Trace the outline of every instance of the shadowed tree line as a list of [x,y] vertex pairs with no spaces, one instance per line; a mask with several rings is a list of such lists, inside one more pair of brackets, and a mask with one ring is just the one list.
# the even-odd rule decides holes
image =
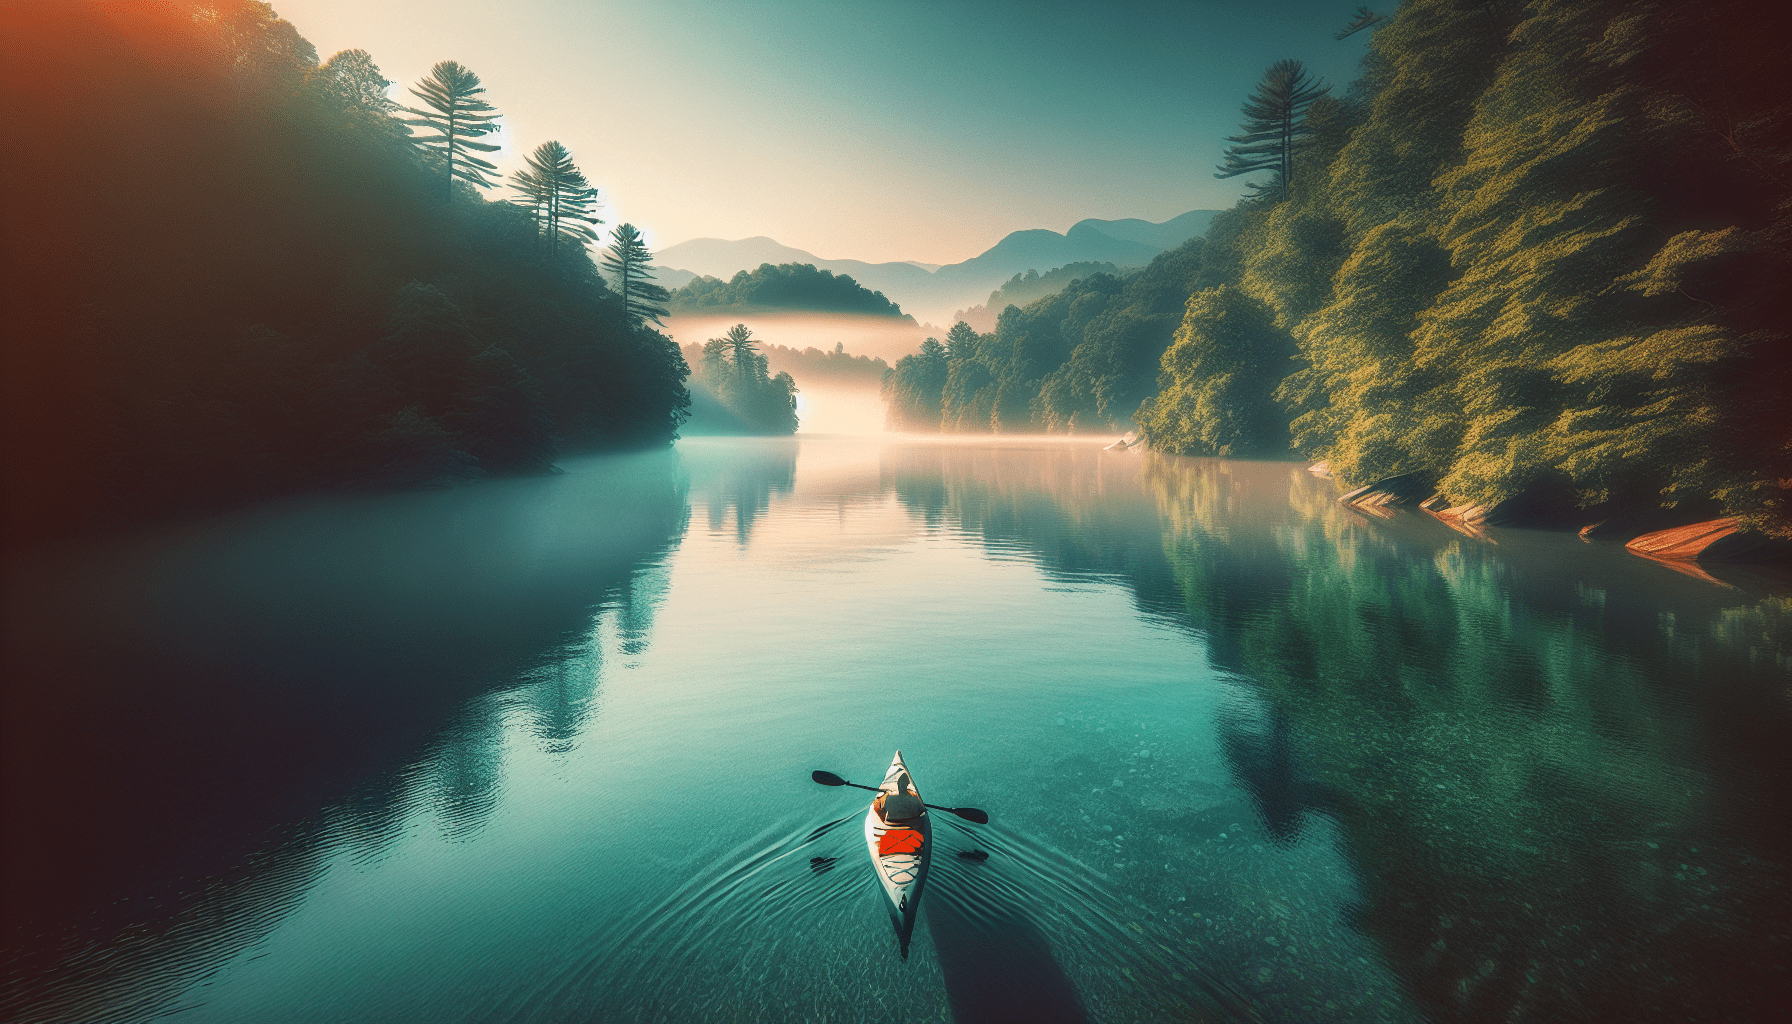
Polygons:
[[1074,281],[1099,273],[1111,274],[1125,280],[1134,273],[1107,262],[1077,262],[1055,268],[1042,275],[1036,270],[1027,270],[1024,275],[1018,273],[991,294],[984,304],[955,312],[953,322],[963,321],[980,332],[994,331],[998,313],[1011,305],[1023,306],[1061,291]]
[[12,189],[33,202],[8,205],[7,471],[9,544],[307,490],[442,484],[484,475],[548,472],[558,451],[669,443],[688,400],[677,346],[643,324],[653,313],[651,292],[617,294],[589,258],[596,193],[558,142],[541,145],[515,180],[518,202],[486,202],[498,115],[473,71],[446,60],[411,91],[418,106],[398,108],[370,55],[348,50],[320,63],[314,49],[264,2],[228,0],[208,5],[44,5],[7,8],[1,59],[21,137],[33,138],[33,154],[13,165]]
[[993,332],[979,332],[963,320],[953,326],[944,343],[899,361],[884,383],[893,427],[974,432],[1070,432],[1122,430],[1139,403],[1153,392],[1159,358],[1169,341],[1191,292],[1224,279],[1209,264],[1204,241],[1196,239],[1155,258],[1146,268],[1124,280],[1102,271],[1072,281],[1067,288],[1024,306],[1009,305],[997,316]]
[[730,310],[753,311],[795,309],[826,312],[853,313],[901,319],[913,324],[913,317],[903,313],[898,305],[879,292],[866,289],[851,277],[807,264],[763,264],[751,272],[742,269],[728,282],[709,276],[698,277],[672,293],[667,305],[675,313],[717,312]]

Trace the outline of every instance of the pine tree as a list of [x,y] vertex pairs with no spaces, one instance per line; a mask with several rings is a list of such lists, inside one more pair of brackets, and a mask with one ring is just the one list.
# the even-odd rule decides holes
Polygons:
[[603,262],[604,269],[612,274],[624,300],[632,325],[638,326],[646,320],[663,325],[662,318],[669,314],[665,305],[671,296],[666,290],[652,281],[649,268],[653,255],[645,245],[637,229],[630,224],[622,224],[612,232],[613,243],[609,248]]
[[495,165],[473,153],[496,151],[501,147],[477,140],[498,130],[496,109],[479,95],[485,91],[477,75],[454,61],[443,61],[434,66],[429,77],[420,81],[412,93],[424,101],[430,109],[402,108],[418,117],[404,120],[406,124],[431,129],[438,134],[420,138],[423,150],[444,160],[444,202],[451,195],[453,182],[457,178],[483,189],[493,185],[485,176],[487,172],[495,172]]
[[1272,65],[1242,108],[1246,118],[1241,134],[1227,137],[1227,141],[1235,144],[1225,151],[1225,162],[1216,171],[1215,178],[1226,178],[1262,170],[1271,170],[1277,173],[1269,185],[1250,183],[1255,195],[1273,194],[1282,199],[1287,199],[1292,184],[1294,155],[1301,138],[1312,132],[1305,122],[1306,111],[1312,102],[1330,91],[1330,86],[1309,79],[1301,62],[1296,60],[1284,60]]
[[724,340],[733,359],[737,372],[744,382],[755,361],[755,342],[751,340],[751,331],[745,324],[737,324],[726,332]]
[[588,226],[603,223],[591,213],[597,202],[598,192],[572,161],[569,151],[556,140],[542,144],[526,158],[526,168],[513,173],[511,187],[519,192],[536,217],[540,234],[546,239],[550,253],[556,252],[562,238],[579,246],[598,240],[598,235]]

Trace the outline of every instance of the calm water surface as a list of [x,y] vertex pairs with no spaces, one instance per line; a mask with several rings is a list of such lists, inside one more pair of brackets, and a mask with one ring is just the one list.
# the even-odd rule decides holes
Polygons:
[[[1299,466],[1109,454],[1086,442],[690,439],[671,453],[568,461],[565,475],[434,493],[304,502],[35,560],[6,580],[6,1020],[308,1021],[1755,1020],[1788,996],[1788,719],[1792,717],[1792,601],[1772,578],[1702,579],[1561,534],[1460,535],[1425,517],[1362,518]],[[987,828],[944,818],[911,956],[902,961],[862,845],[860,794],[811,784],[814,767],[873,783],[899,747],[929,801],[988,809]]]

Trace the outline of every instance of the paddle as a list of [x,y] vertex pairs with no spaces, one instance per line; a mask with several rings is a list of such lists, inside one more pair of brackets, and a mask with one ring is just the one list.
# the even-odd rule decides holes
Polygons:
[[[852,783],[831,772],[816,770],[811,773],[814,782],[827,786],[848,786],[875,792],[881,791],[878,787],[874,787]],[[977,808],[949,808],[923,803],[925,807],[946,812],[979,824],[986,824],[990,821],[987,813]]]

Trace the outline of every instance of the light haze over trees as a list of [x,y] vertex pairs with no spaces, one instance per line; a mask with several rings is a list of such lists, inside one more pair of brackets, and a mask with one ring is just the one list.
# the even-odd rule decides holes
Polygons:
[[723,337],[710,339],[702,346],[700,362],[693,368],[692,382],[709,392],[751,433],[786,434],[795,432],[798,426],[795,397],[798,388],[789,372],[770,373],[767,359],[756,350],[758,344],[748,326],[743,323],[730,327]]

